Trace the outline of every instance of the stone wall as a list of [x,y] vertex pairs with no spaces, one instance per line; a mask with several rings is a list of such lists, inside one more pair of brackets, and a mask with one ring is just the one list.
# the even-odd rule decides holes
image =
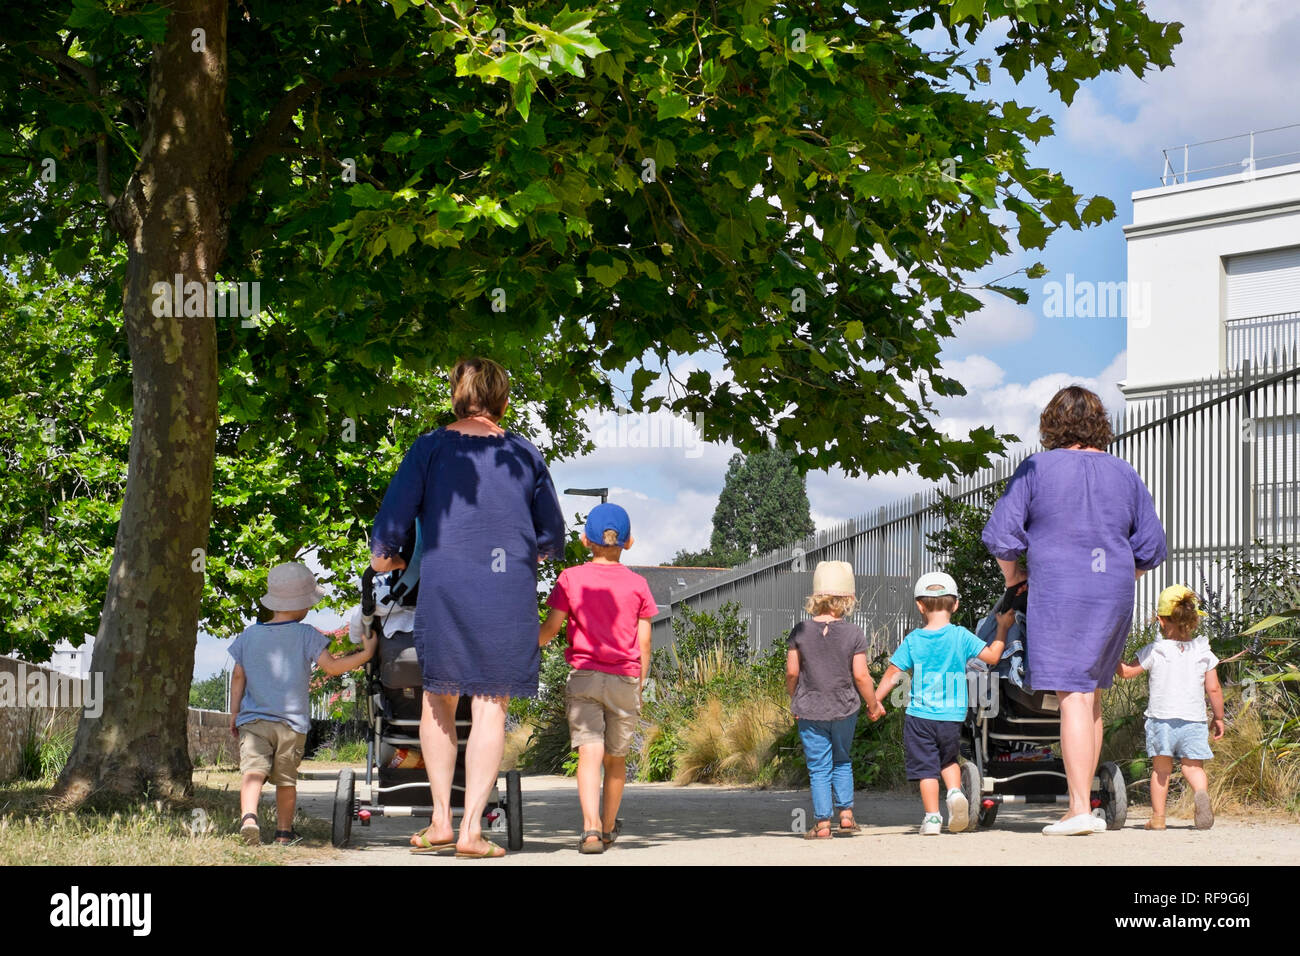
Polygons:
[[[0,656],[0,782],[10,781],[21,772],[24,750],[31,740],[73,734],[83,711],[94,713],[103,705],[96,697],[100,690],[87,682],[35,665]],[[229,713],[190,709],[188,715],[188,736],[190,756],[196,766],[238,765],[238,746],[229,732]]]

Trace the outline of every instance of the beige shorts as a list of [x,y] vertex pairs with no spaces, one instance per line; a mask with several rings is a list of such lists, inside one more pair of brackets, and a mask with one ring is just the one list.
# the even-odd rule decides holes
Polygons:
[[239,726],[240,769],[242,774],[255,773],[263,775],[274,786],[295,786],[298,767],[304,756],[306,735],[296,732],[288,724],[277,720],[258,719]]
[[619,757],[628,755],[641,710],[640,677],[576,669],[570,671],[566,687],[566,708],[572,747],[603,742],[606,755]]

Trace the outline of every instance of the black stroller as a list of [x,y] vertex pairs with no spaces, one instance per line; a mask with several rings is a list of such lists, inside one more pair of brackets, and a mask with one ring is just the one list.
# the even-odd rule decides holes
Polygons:
[[[1051,751],[1060,739],[1059,700],[1054,692],[1029,690],[1022,679],[1025,642],[1030,639],[1025,630],[1025,593],[1018,594],[1010,587],[976,629],[979,637],[989,644],[997,631],[994,616],[1012,606],[1017,612],[1017,626],[1009,633],[1003,657],[992,670],[974,660],[967,671],[969,711],[962,730],[962,788],[980,828],[992,827],[1002,804],[1068,804],[1068,791],[1063,761]],[[1110,831],[1123,827],[1127,813],[1126,783],[1120,767],[1112,761],[1100,764],[1092,787],[1091,804],[1094,815],[1103,816]]]
[[[365,780],[370,799],[363,801],[357,796],[355,773],[350,767],[339,772],[333,809],[332,843],[339,848],[348,844],[354,819],[367,827],[374,816],[432,818],[432,794],[420,754],[419,728],[422,699],[422,674],[410,630],[384,633],[382,615],[376,615],[376,573],[368,567],[362,578],[362,623],[375,631],[379,639],[377,655],[365,665],[365,705],[367,709],[367,760]],[[506,832],[508,849],[515,852],[524,846],[520,773],[507,771],[504,795],[495,787],[485,810],[484,831]],[[458,749],[451,796],[453,816],[464,812],[465,748],[471,724],[471,699],[462,696],[456,714]],[[418,592],[418,558],[408,557],[406,571],[394,572],[381,582],[389,592],[379,600],[413,608]],[[418,522],[413,555],[420,554]],[[378,783],[373,782],[377,767]]]

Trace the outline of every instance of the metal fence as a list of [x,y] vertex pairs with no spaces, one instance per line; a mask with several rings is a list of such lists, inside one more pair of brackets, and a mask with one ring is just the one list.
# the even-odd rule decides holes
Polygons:
[[1285,313],[1226,320],[1225,327],[1227,369],[1235,371],[1240,369],[1248,362],[1259,365],[1283,366],[1282,357],[1289,354],[1293,355],[1300,346],[1300,312]]
[[[1113,425],[1117,436],[1108,451],[1132,464],[1150,491],[1166,533],[1169,556],[1162,565],[1138,581],[1135,616],[1149,616],[1159,590],[1177,581],[1198,588],[1203,578],[1231,588],[1218,563],[1234,551],[1300,543],[1300,370],[1292,353],[1289,367],[1254,369],[1248,364],[1224,375],[1131,400]],[[980,503],[1027,457],[1042,448],[1024,448],[966,479],[911,496],[671,594],[671,606],[653,620],[655,647],[672,641],[672,619],[684,606],[709,612],[732,600],[740,604],[755,650],[781,639],[801,616],[817,561],[844,560],[853,566],[860,601],[853,618],[870,637],[874,652],[891,650],[916,621],[911,589],[917,577],[935,564],[926,546],[929,536],[943,527],[937,504],[944,493],[962,502]]]

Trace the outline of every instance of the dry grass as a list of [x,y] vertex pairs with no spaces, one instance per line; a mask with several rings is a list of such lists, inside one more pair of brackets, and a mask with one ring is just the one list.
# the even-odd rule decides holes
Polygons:
[[717,698],[711,698],[702,705],[681,733],[682,749],[678,755],[675,782],[680,785],[698,782],[751,782],[760,777],[762,769],[771,763],[777,741],[790,725],[788,707],[771,697],[755,697],[726,708]]
[[518,769],[520,757],[526,748],[530,738],[536,729],[536,725],[528,720],[522,720],[518,725],[506,732],[503,756],[501,766],[502,771]]
[[[299,817],[294,826],[306,839],[296,847],[246,846],[239,840],[238,772],[196,770],[194,797],[182,805],[169,805],[159,801],[142,801],[111,811],[68,811],[49,800],[50,781],[12,784],[0,789],[0,863],[7,865],[74,865],[79,866],[277,864],[321,859],[323,854],[333,855],[328,822]],[[265,840],[275,829],[274,808],[264,795],[261,807],[261,824]]]
[[[1293,751],[1281,753],[1268,749],[1264,724],[1257,707],[1245,706],[1227,724],[1223,739],[1211,743],[1216,757],[1206,763],[1210,794],[1216,812],[1225,813],[1255,812],[1262,807],[1281,810],[1293,820],[1300,821],[1300,752]],[[1189,819],[1193,814],[1193,793],[1184,784],[1177,799],[1170,799],[1168,816]]]

